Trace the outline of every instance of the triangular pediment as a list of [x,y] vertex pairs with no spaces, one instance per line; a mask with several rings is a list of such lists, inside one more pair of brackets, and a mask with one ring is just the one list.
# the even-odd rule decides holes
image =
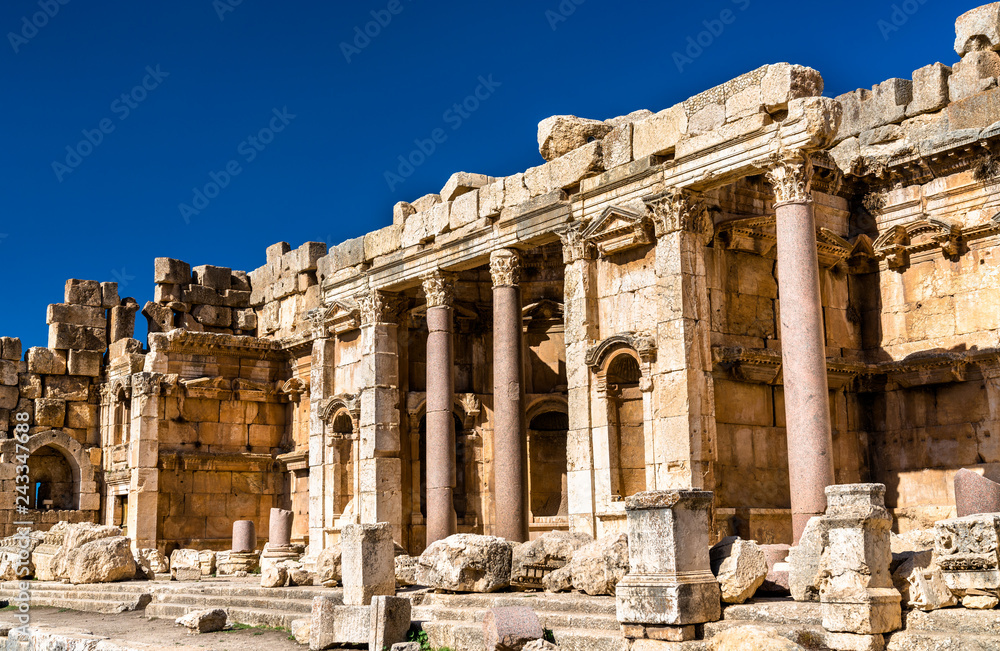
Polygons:
[[652,225],[648,215],[639,213],[619,206],[611,206],[604,210],[601,215],[585,228],[581,235],[583,241],[597,247],[603,256],[617,253],[641,246],[651,244],[654,240],[652,234]]

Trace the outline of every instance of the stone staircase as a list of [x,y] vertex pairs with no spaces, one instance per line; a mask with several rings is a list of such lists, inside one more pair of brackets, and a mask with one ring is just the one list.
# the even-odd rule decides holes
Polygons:
[[905,629],[888,636],[887,651],[1000,651],[1000,610],[985,611],[951,608],[926,613],[919,611],[911,611],[905,614]]
[[615,614],[615,597],[590,597],[574,594],[518,593],[481,594],[439,594],[421,591],[409,595],[413,604],[411,617],[428,635],[428,640],[433,648],[448,647],[455,651],[478,650],[484,647],[482,624],[486,611],[493,607],[524,606],[534,609],[544,627],[552,631],[557,644],[568,651],[624,651],[625,645]]
[[[143,609],[150,603],[152,596],[151,582],[132,582],[75,586],[58,582],[47,582],[31,581],[30,604],[34,606],[44,606],[79,611],[111,614]],[[17,582],[0,582],[0,599],[13,600],[20,592]]]
[[148,618],[173,619],[193,611],[214,608],[226,608],[231,622],[252,626],[260,626],[290,629],[292,620],[311,617],[313,597],[323,595],[340,598],[342,590],[316,587],[263,588],[253,585],[243,585],[224,582],[215,584],[210,580],[192,583],[175,583],[154,593],[151,601],[144,612]]

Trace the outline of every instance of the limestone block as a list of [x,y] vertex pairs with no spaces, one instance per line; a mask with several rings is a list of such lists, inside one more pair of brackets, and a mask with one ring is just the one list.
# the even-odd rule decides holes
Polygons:
[[504,191],[505,179],[497,179],[487,185],[483,186],[479,189],[479,217],[484,218],[493,219],[499,216],[503,208],[505,198]]
[[427,212],[419,212],[408,217],[405,222],[400,237],[400,244],[402,249],[406,249],[410,247],[418,245],[427,241],[430,237],[427,230],[426,223]]
[[212,305],[197,305],[192,310],[191,314],[198,322],[206,326],[217,327],[227,327],[231,325],[232,321],[232,312],[231,308],[220,307]]
[[227,613],[225,609],[208,609],[191,612],[174,620],[175,624],[187,628],[200,634],[220,631],[224,629],[226,625],[228,617]]
[[102,308],[109,309],[120,304],[118,288],[118,283],[114,282],[102,282],[100,284],[102,301]]
[[138,304],[134,302],[129,302],[124,305],[115,306],[109,310],[109,328],[108,337],[110,343],[114,343],[124,339],[132,339],[134,335],[135,321],[135,315],[139,308]]
[[492,608],[486,612],[482,625],[486,651],[520,651],[531,641],[543,639],[544,631],[539,618],[530,607],[520,607],[500,607]]
[[479,217],[479,190],[465,193],[457,197],[452,204],[449,217],[449,228],[453,231],[465,226],[476,222]]
[[997,115],[1000,115],[1000,88],[996,88],[960,101],[952,100],[947,109],[948,123],[951,129],[958,130],[973,128],[982,129],[997,122]]
[[210,576],[216,573],[217,553],[211,550],[201,550],[199,553],[199,562],[202,576]]
[[417,572],[419,564],[419,558],[409,556],[405,555],[399,555],[394,558],[394,572],[397,586],[409,586],[417,584]]
[[455,172],[448,180],[440,193],[441,198],[443,202],[455,201],[457,198],[478,188],[491,183],[494,179],[486,175],[473,173],[461,172]]
[[49,325],[48,338],[48,347],[60,350],[85,350],[104,351],[106,347],[106,329],[58,323]]
[[403,230],[403,221],[369,233],[364,236],[364,255],[366,260],[372,260],[378,257],[390,254],[400,249],[401,245],[401,238]]
[[192,277],[194,284],[204,286],[220,292],[230,289],[232,270],[228,268],[212,266],[212,265],[195,266],[192,270]]
[[235,308],[245,308],[249,306],[250,302],[250,292],[241,290],[230,289],[224,291],[221,297],[222,305],[226,307]]
[[753,541],[742,540],[734,535],[723,539],[711,548],[710,555],[712,570],[721,585],[723,603],[743,603],[752,597],[756,591],[763,583],[768,573],[768,564],[763,550]]
[[394,549],[391,524],[386,523],[376,524],[354,524],[346,525],[341,533],[342,566],[344,590],[344,604],[349,605],[369,605],[374,595],[395,595],[394,556]]
[[431,209],[433,206],[442,202],[442,197],[438,194],[428,194],[421,197],[412,203],[413,206],[417,212],[425,212]]
[[508,588],[510,581],[512,551],[517,544],[498,537],[470,534],[457,534],[433,543],[421,554],[417,575],[417,584],[453,592],[489,593]]
[[21,398],[31,400],[43,397],[43,389],[42,376],[37,374],[20,374],[18,388]]
[[[43,398],[35,401],[35,425],[39,427],[60,428],[64,426],[66,410],[66,401],[61,399]],[[1,401],[0,406],[6,408]]]
[[773,630],[758,625],[742,625],[726,629],[718,633],[709,640],[707,648],[711,651],[757,651],[766,649],[768,651],[805,651],[805,648],[794,642],[781,636]]
[[924,611],[928,611],[955,606],[957,601],[945,582],[941,569],[935,565],[927,568],[914,568],[907,580],[909,584],[909,606]]
[[102,353],[98,351],[86,351],[70,350],[68,356],[68,375],[75,376],[98,377],[100,376],[103,357]]
[[393,226],[402,226],[406,218],[417,212],[413,205],[408,202],[400,201],[395,204],[393,210]]
[[183,302],[193,305],[210,305],[219,306],[223,305],[223,298],[221,293],[213,288],[201,285],[189,285],[182,291]]
[[346,241],[331,248],[327,257],[331,259],[331,262],[329,271],[332,273],[338,270],[356,266],[361,264],[365,261],[364,236]]
[[534,540],[523,543],[514,548],[512,555],[511,582],[515,584],[529,576],[527,565],[544,565],[554,568],[564,567],[571,560],[576,550],[583,546],[594,542],[592,537],[583,533],[574,533],[559,531],[552,531],[543,534]]
[[699,135],[716,129],[722,126],[726,121],[726,106],[719,103],[709,103],[688,115],[688,122],[687,131],[689,135]]
[[973,594],[969,593],[961,598],[961,605],[965,608],[979,610],[991,610],[1000,605],[1000,598],[991,594]]
[[660,112],[648,118],[635,122],[633,126],[633,160],[641,160],[651,155],[667,155],[673,152],[677,144],[688,131],[688,119],[683,104],[679,104]]
[[90,379],[86,377],[60,376],[53,376],[44,378],[45,398],[59,399],[75,401],[86,401],[89,396]]
[[998,594],[1000,587],[1000,514],[990,513],[939,521],[935,525],[935,560],[941,568],[948,587],[959,597],[970,591],[982,591]]
[[616,586],[628,572],[629,560],[628,538],[624,533],[602,538],[579,548],[574,552],[572,560],[565,566],[571,571],[573,588],[591,595],[614,595]]
[[621,165],[630,163],[633,159],[633,134],[634,126],[630,121],[614,127],[602,141],[602,150],[604,158],[604,168],[610,170]]
[[64,529],[62,547],[68,551],[81,547],[90,542],[107,538],[118,537],[123,535],[121,528],[108,525],[99,525],[88,522],[70,524]]
[[316,596],[313,600],[310,628],[309,647],[310,651],[317,651],[335,646],[368,644],[369,639],[369,630],[371,623],[371,606],[349,606],[340,604],[339,599],[323,596]]
[[191,267],[188,263],[178,260],[167,258],[156,258],[154,262],[154,283],[159,284],[187,284],[191,283],[192,277]]
[[963,57],[970,52],[986,49],[1000,50],[1000,3],[991,3],[968,11],[957,18],[955,27],[956,31],[955,51]]
[[99,427],[98,409],[98,405],[81,402],[68,402],[66,409],[66,426],[70,428],[79,429],[87,429]]
[[50,304],[47,309],[46,318],[46,324],[62,323],[97,328],[106,328],[105,310],[100,307],[70,304]]
[[411,603],[409,598],[380,595],[372,598],[370,610],[370,625],[368,643],[368,648],[374,650],[383,650],[395,644],[404,642],[411,623]]
[[201,567],[199,554],[198,550],[190,549],[175,549],[171,554],[169,563],[172,580],[179,581],[200,581],[201,577]]
[[151,301],[146,303],[141,313],[146,317],[148,324],[148,333],[162,333],[169,332],[174,329],[174,317],[173,310],[166,306]]
[[288,573],[284,563],[268,563],[262,565],[261,577],[260,584],[262,588],[271,588],[284,587],[288,578]]
[[922,550],[920,551],[908,551],[900,553],[893,553],[891,568],[893,585],[901,593],[901,603],[909,603],[912,599],[909,577],[917,570],[930,568],[932,561],[932,550]]
[[327,254],[327,245],[322,242],[306,242],[296,249],[294,259],[293,271],[297,273],[302,273],[310,271],[316,271],[318,260]]
[[74,584],[105,583],[131,579],[135,576],[137,567],[132,554],[129,537],[115,536],[89,542],[68,552],[67,561],[70,582]]
[[558,646],[544,639],[537,639],[529,642],[522,647],[522,651],[557,651]]
[[548,194],[555,190],[568,188],[578,184],[582,180],[603,171],[603,162],[600,140],[583,146],[563,156],[541,166],[528,169],[524,174],[524,182],[532,197]]
[[292,620],[290,628],[292,636],[298,644],[308,646],[311,626],[311,620],[307,618],[303,619]]
[[913,81],[893,78],[874,86],[871,91],[859,89],[835,98],[842,105],[843,113],[839,131],[836,137],[838,141],[857,135],[865,131],[889,124],[901,122],[906,116],[906,109],[913,98]]
[[233,328],[244,332],[253,331],[257,329],[258,320],[254,309],[247,309],[243,310],[233,310]]
[[233,290],[246,291],[251,291],[252,289],[248,273],[246,271],[238,270],[233,270],[230,285]]
[[435,237],[446,232],[450,229],[450,215],[452,203],[450,202],[437,203],[424,213],[424,226],[426,237]]
[[820,573],[820,565],[823,553],[828,545],[828,535],[827,526],[822,517],[814,517],[809,520],[800,539],[799,544],[790,548],[788,556],[789,572],[789,584],[791,595],[795,601],[818,601],[821,578]]
[[907,107],[906,113],[908,117],[938,111],[946,107],[949,102],[949,80],[953,69],[938,62],[913,71],[913,99]]
[[0,360],[0,386],[18,386],[19,382],[18,363],[16,362],[5,360]]
[[20,338],[4,337],[0,337],[0,359],[11,361],[20,361],[22,354],[22,344]]
[[317,582],[327,587],[333,587],[342,581],[342,553],[340,545],[327,548],[321,551],[317,557],[315,566],[317,577]]
[[587,119],[569,115],[560,115],[547,118],[538,124],[538,139],[539,151],[545,161],[552,161],[595,140],[600,140],[613,128],[601,121]]
[[549,573],[545,575],[542,582],[546,591],[554,593],[566,592],[572,589],[572,568],[565,566],[564,567]]
[[290,245],[286,242],[278,242],[267,247],[266,252],[266,260],[269,264],[274,263],[279,261],[283,255],[291,251]]
[[767,70],[761,82],[761,99],[767,112],[771,113],[781,110],[786,110],[790,101],[801,98],[822,95],[824,88],[824,82],[820,73],[812,68],[784,63],[780,63],[767,66]]
[[531,194],[525,185],[524,180],[524,173],[519,173],[503,179],[504,183],[504,207],[510,207],[517,206],[527,201],[531,198]]
[[[0,386],[0,409],[12,410],[16,408],[19,402],[19,394],[17,386]],[[36,425],[41,424],[36,421]]]
[[96,307],[100,308],[102,305],[102,296],[100,282],[88,280],[68,279],[65,285],[65,303],[72,304]]
[[948,80],[950,100],[955,101],[960,101],[981,93],[997,86],[997,78],[1000,74],[1000,54],[990,50],[969,52],[961,61],[953,66],[953,71]]
[[137,566],[137,576],[141,574],[151,581],[157,574],[169,573],[169,564],[165,556],[157,549],[133,549],[133,557]]

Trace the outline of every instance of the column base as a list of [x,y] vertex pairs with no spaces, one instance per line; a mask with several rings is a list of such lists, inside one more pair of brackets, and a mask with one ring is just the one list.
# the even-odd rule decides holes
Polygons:
[[618,585],[616,591],[616,609],[618,621],[623,624],[641,624],[649,626],[664,626],[679,627],[719,620],[721,616],[721,590],[715,577],[709,572],[699,572],[686,575],[627,575]]
[[902,628],[900,594],[893,588],[881,588],[877,589],[869,589],[867,599],[861,603],[822,603],[822,626],[829,631],[871,635],[888,633]]

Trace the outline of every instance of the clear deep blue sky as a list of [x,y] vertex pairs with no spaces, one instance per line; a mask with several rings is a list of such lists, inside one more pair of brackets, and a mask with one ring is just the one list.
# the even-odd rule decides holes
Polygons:
[[[249,270],[264,264],[264,248],[276,241],[337,243],[391,223],[392,204],[439,190],[453,171],[505,176],[541,163],[535,136],[538,121],[556,113],[606,119],[643,108],[657,111],[763,64],[786,61],[815,67],[825,76],[827,96],[869,86],[934,62],[954,63],[954,18],[981,2],[837,2],[726,0],[655,2],[545,0],[471,3],[398,0],[397,15],[388,14],[389,0],[280,2],[261,0],[175,0],[167,2],[42,0],[55,15],[36,31],[22,22],[41,11],[38,0],[5,0],[0,7],[0,77],[3,83],[0,233],[0,335],[23,337],[25,347],[46,345],[45,305],[62,301],[64,280],[69,277],[121,282],[121,292],[143,303],[152,297],[153,258],[162,256]],[[392,191],[384,176],[438,127],[448,139]],[[241,170],[200,214],[184,220],[179,210],[232,159]],[[342,47],[372,20],[372,10],[392,20],[348,61]],[[704,20],[721,33],[680,71],[674,57],[705,29]],[[477,90],[480,77],[497,84],[474,113],[445,113]],[[247,142],[285,108],[295,117],[266,145]],[[85,129],[100,145],[79,147]],[[147,86],[125,102],[120,98],[145,81]],[[137,332],[144,339],[145,318],[138,316]]]

